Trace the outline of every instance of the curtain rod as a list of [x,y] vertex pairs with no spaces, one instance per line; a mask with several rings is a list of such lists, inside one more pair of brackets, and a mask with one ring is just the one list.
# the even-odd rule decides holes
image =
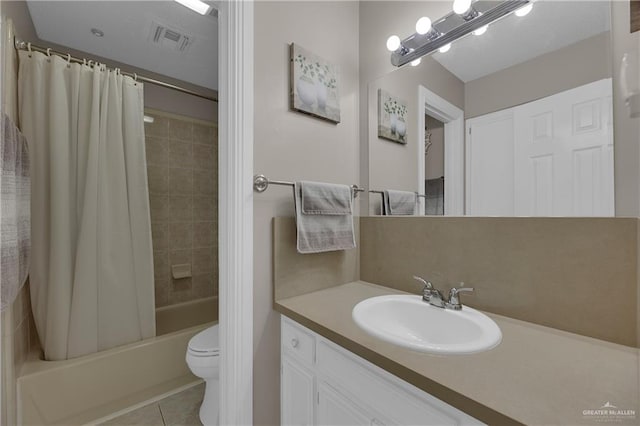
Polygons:
[[[198,97],[218,103],[217,97],[208,96],[189,89],[161,81],[146,77],[133,73],[125,72],[121,71],[121,74],[126,75],[133,78],[137,81],[148,83],[174,90]],[[71,56],[70,54],[56,51],[52,49],[32,44],[28,42],[21,40],[16,37],[14,41],[14,45],[17,50],[30,50],[48,54],[48,55],[53,54],[67,59],[72,62],[77,63],[98,62],[96,61],[89,61]]]

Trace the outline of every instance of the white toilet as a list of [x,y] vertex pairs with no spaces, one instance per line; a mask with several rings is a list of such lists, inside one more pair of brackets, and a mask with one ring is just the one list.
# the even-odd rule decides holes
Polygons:
[[217,324],[200,332],[190,339],[186,355],[186,361],[193,374],[201,378],[205,381],[205,392],[202,404],[200,408],[199,415],[200,419],[204,426],[213,426],[218,425],[219,399],[219,328]]

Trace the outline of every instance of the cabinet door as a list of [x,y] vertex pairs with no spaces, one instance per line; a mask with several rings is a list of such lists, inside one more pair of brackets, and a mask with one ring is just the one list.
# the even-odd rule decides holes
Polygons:
[[281,381],[281,425],[313,425],[314,389],[314,374],[287,356],[282,356]]
[[317,424],[323,426],[330,425],[332,426],[383,425],[383,423],[369,415],[360,407],[325,382],[321,381],[318,384],[318,415]]

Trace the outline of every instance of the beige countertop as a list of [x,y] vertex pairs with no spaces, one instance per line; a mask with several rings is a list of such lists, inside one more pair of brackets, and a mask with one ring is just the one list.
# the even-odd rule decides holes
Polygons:
[[[502,343],[493,350],[469,355],[439,356],[411,351],[385,342],[367,334],[355,324],[351,315],[353,307],[363,299],[388,294],[404,294],[399,291],[361,281],[357,281],[303,295],[275,301],[276,310],[358,355],[457,408],[489,424],[505,424],[566,425],[610,423],[640,425],[640,353],[636,349],[492,314],[488,314],[499,326],[503,335]],[[608,402],[621,410],[635,410],[636,417],[599,416],[587,410],[598,410]]]

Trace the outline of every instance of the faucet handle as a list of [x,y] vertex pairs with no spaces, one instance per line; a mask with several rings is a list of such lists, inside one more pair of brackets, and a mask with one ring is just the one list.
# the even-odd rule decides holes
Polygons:
[[433,286],[431,282],[426,280],[420,276],[414,275],[413,278],[417,281],[424,285],[424,289],[427,290],[433,290]]
[[[473,292],[475,288],[471,287],[465,287],[455,288],[455,287],[450,290],[449,295],[449,299],[447,303],[447,307],[451,309],[457,310],[461,310],[462,308],[459,297],[459,293],[466,292]],[[465,285],[462,282],[461,285]]]

